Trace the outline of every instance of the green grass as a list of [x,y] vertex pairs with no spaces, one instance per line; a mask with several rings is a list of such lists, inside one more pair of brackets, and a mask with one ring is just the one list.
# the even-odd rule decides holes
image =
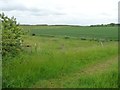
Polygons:
[[118,86],[118,72],[117,70],[118,66],[117,62],[117,58],[112,58],[110,61],[110,59],[100,62],[94,63],[96,64],[89,65],[86,67],[80,70],[79,70],[76,72],[66,76],[63,76],[59,78],[47,80],[42,80],[38,82],[33,86],[35,87],[39,87],[43,88],[47,87],[54,88],[62,87],[63,88],[87,88],[85,87],[90,88],[117,88]]
[[[112,64],[110,63],[105,64],[107,63],[104,61],[104,64],[98,65],[98,67],[95,67],[93,66],[87,69],[85,70],[87,71],[83,71],[83,74],[78,75],[81,76],[76,79],[73,79],[73,81],[71,84],[69,80],[62,85],[65,87],[71,88],[72,87],[77,88],[75,87],[80,88],[87,88],[85,87],[90,88],[117,88],[118,86],[118,68],[117,70],[118,66],[117,59],[115,59],[113,58],[112,62],[113,60]],[[98,68],[96,69],[93,68]],[[65,83],[70,83],[68,84]],[[104,66],[105,65],[107,66]]]
[[80,27],[76,26],[78,27],[72,26],[20,26],[22,27],[24,31],[28,32],[30,35],[34,34],[42,36],[56,37],[60,36],[58,37],[63,37],[67,36],[79,38],[94,39],[99,39],[114,40],[118,40],[118,28],[117,26],[113,26],[112,28],[112,26],[104,27],[87,27],[89,26],[82,27],[82,26]]
[[[54,37],[48,38],[50,37],[45,37],[33,36],[35,37],[28,36],[24,36],[24,42],[32,46],[28,48],[24,48],[24,52],[8,61],[3,62],[3,87],[30,87],[35,86],[37,82],[46,80],[55,79],[59,78],[63,76],[68,76],[69,78],[69,75],[85,68],[91,65],[97,64],[97,63],[106,61],[107,60],[112,57],[117,56],[117,51],[118,47],[117,46],[117,42],[114,41],[110,42],[104,42],[102,47],[100,43],[101,42],[91,41],[87,41],[76,39],[66,39]],[[89,75],[85,76],[81,76],[80,81],[77,83],[83,83],[77,86],[78,87],[106,87],[111,85],[111,87],[115,87],[118,85],[112,83],[117,81],[116,74],[117,76],[117,69],[116,67],[114,72],[114,70],[109,72],[109,70],[102,74],[98,74],[90,76]],[[112,77],[113,79],[112,74],[116,75],[114,80],[106,83],[109,84],[105,86],[104,81],[103,79],[107,80],[108,82]],[[98,82],[96,82],[94,86],[93,84],[95,79],[96,81],[98,78]],[[70,87],[68,82],[64,87]],[[36,42],[37,47],[33,46]],[[88,84],[85,83],[86,80],[88,80]],[[100,86],[99,83],[103,83]],[[75,84],[73,84],[73,87],[75,87]],[[107,75],[106,77],[104,74],[108,74]],[[104,75],[104,77],[105,78],[101,77]],[[37,52],[36,50],[35,48],[37,48]],[[108,76],[111,76],[109,77],[111,78],[107,77]]]
[[116,63],[114,67],[113,67],[109,69],[107,70],[109,71],[106,71],[103,73],[92,75],[86,76],[88,75],[80,77],[79,81],[78,82],[79,86],[77,87],[84,88],[86,87],[91,88],[95,88],[93,87],[100,88],[117,88],[118,86],[118,72],[116,68],[117,68],[119,67],[115,67],[118,65]]
[[[3,62],[3,87],[18,87],[16,88],[23,87],[23,88],[30,87],[41,87],[48,88],[50,87],[69,88],[113,88],[117,87],[118,75],[118,71],[117,60],[113,57],[117,57],[118,51],[118,44],[116,40],[118,40],[118,30],[116,26],[112,27],[108,26],[109,27],[92,27],[84,26],[86,27],[66,26],[20,26],[24,29],[23,30],[28,34],[23,36],[24,38],[24,44],[27,44],[31,46],[29,47],[23,47],[24,51],[15,57],[7,58],[7,60]],[[102,44],[97,41],[101,40]],[[33,37],[32,34],[36,34]]]

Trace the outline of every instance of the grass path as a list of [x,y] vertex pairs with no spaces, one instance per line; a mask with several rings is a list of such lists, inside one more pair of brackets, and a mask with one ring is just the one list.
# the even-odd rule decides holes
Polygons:
[[57,88],[61,87],[59,88],[63,88],[68,87],[65,85],[67,85],[71,87],[76,88],[77,85],[75,85],[79,83],[77,83],[81,76],[86,76],[86,75],[88,76],[97,74],[106,72],[106,71],[110,69],[111,66],[112,68],[112,66],[117,64],[117,57],[113,57],[109,59],[104,61],[105,62],[99,62],[96,64],[91,65],[75,73],[74,73],[67,75],[61,75],[61,77],[55,79],[43,80],[40,81],[36,83],[33,87],[42,88],[48,88],[46,87],[51,88]]

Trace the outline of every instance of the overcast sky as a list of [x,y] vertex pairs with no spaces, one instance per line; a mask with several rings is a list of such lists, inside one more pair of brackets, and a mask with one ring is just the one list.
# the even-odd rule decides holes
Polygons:
[[64,24],[81,25],[87,25],[96,24],[117,23],[118,21],[118,1],[120,0],[0,0],[0,8],[5,14],[9,16],[9,17],[14,16],[16,17],[18,22],[22,24]]

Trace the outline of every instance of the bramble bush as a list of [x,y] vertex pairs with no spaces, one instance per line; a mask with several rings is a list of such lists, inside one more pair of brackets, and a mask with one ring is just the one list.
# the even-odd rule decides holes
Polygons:
[[21,50],[21,45],[23,41],[22,38],[22,33],[23,35],[22,31],[21,27],[20,29],[18,22],[17,24],[16,18],[12,17],[10,18],[4,15],[6,14],[2,13],[0,15],[1,24],[2,32],[2,56],[5,57],[3,56],[8,56],[9,55],[14,56],[19,53],[22,49]]

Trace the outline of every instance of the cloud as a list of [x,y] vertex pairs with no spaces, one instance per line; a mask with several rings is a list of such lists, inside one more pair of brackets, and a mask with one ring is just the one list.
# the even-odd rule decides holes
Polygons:
[[15,11],[19,10],[17,11],[21,10],[20,11],[28,9],[26,7],[18,2],[17,2],[14,0],[9,1],[7,0],[1,0],[0,3],[0,7],[2,10],[3,11],[10,11],[17,10]]
[[46,15],[44,16],[53,15],[62,15],[66,14],[59,11],[56,9],[51,8],[39,7],[38,8],[36,7],[30,6],[32,7],[27,6],[22,3],[18,1],[17,3],[16,0],[11,0],[10,4],[9,2],[8,4],[8,0],[3,0],[1,1],[0,2],[0,8],[1,8],[3,12],[10,12],[14,11],[19,12],[24,12],[22,11],[30,12],[31,15],[38,16],[42,16]]
[[39,23],[56,24],[77,24],[84,25],[102,23],[107,23],[116,22],[117,24],[118,14],[117,16],[118,8],[117,10],[118,2],[120,0],[0,0],[0,8],[1,8],[3,12],[9,16],[15,16],[20,23],[39,24]]
[[[30,14],[35,16],[49,16],[49,15],[65,15],[65,13],[59,12],[58,11],[54,11],[55,10],[41,9],[41,10],[39,10],[37,13],[34,9],[33,12]],[[34,12],[34,13],[33,13]]]

